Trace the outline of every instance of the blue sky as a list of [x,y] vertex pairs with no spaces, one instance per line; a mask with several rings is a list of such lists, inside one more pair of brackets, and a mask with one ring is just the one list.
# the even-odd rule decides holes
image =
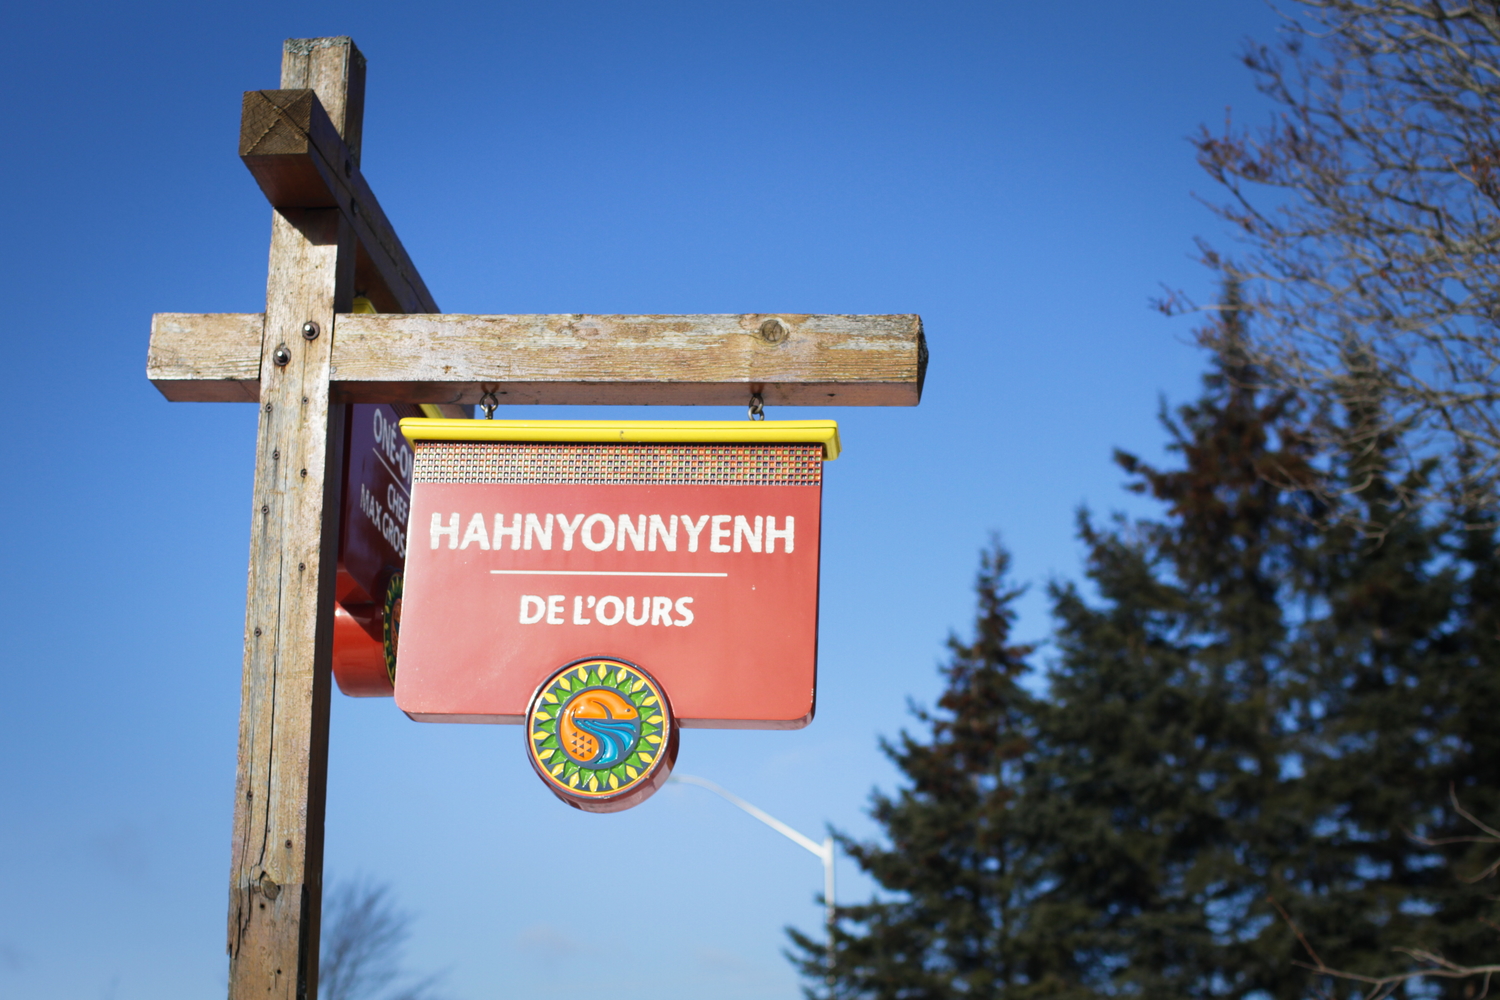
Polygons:
[[[1022,637],[1046,637],[1045,580],[1078,574],[1075,510],[1149,509],[1121,492],[1112,447],[1159,458],[1158,399],[1191,399],[1202,364],[1189,328],[1146,307],[1161,282],[1212,297],[1191,241],[1220,233],[1193,193],[1211,193],[1185,138],[1201,123],[1266,113],[1236,57],[1245,37],[1271,38],[1276,16],[1258,0],[1020,3],[269,3],[10,6],[0,18],[10,151],[4,158],[5,415],[14,479],[3,495],[7,563],[0,614],[0,852],[12,859],[0,921],[0,997],[197,999],[224,989],[223,946],[255,411],[246,405],[166,403],[142,374],[151,312],[262,310],[270,210],[235,154],[241,91],[277,85],[281,39],[350,33],[369,59],[364,170],[442,308],[452,312],[920,312],[933,354],[923,404],[913,409],[770,412],[840,419],[845,455],[827,469],[818,719],[800,733],[685,732],[677,768],[715,780],[804,831],[869,834],[868,792],[896,781],[876,742],[907,724],[906,700],[931,701],[945,636],[970,621],[976,554],[992,531],[1003,535],[1026,582]],[[410,965],[440,971],[454,1000],[608,990],[612,998],[795,997],[782,927],[818,928],[819,862],[702,790],[675,786],[623,815],[582,815],[557,803],[528,769],[518,728],[416,725],[386,701],[334,698],[326,870],[386,880],[416,918]],[[840,898],[868,897],[871,887],[841,863]],[[627,410],[532,410],[530,416],[644,415]],[[739,411],[715,409],[649,415],[732,419]]]

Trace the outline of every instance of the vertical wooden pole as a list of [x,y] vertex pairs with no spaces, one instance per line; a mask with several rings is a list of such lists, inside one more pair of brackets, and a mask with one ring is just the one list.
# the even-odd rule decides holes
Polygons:
[[[355,244],[351,228],[336,209],[284,209],[273,214],[260,384],[260,411],[254,491],[228,930],[230,1000],[265,998],[316,999],[335,572],[344,407],[328,405],[334,313],[351,309]],[[358,139],[363,101],[363,58],[348,38],[287,41],[281,86],[314,88],[336,124]]]
[[313,89],[351,152],[356,166],[360,163],[365,92],[366,61],[349,37],[332,37],[311,39],[289,39],[284,44],[280,88],[285,89]]

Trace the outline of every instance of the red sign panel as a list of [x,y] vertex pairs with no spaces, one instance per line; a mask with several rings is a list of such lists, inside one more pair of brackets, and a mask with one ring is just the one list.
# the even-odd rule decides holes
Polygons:
[[397,705],[422,721],[521,722],[538,687],[563,665],[589,657],[607,657],[639,666],[664,687],[675,717],[683,726],[791,729],[811,721],[815,699],[822,446],[818,445],[526,444],[492,442],[418,442],[396,681]]
[[351,696],[391,696],[392,688],[384,649],[382,611],[390,582],[401,570],[406,554],[406,529],[411,491],[412,450],[399,428],[400,419],[420,414],[418,407],[381,404],[350,404],[346,417],[345,470],[340,528],[333,672],[341,690]]
[[346,586],[358,587],[358,592],[349,591],[350,603],[380,602],[388,576],[400,570],[406,555],[406,527],[409,510],[413,451],[401,433],[399,423],[403,416],[412,416],[419,412],[415,407],[402,407],[407,413],[387,404],[356,404],[349,407],[346,442],[347,470],[345,479],[340,539],[340,570],[349,577]]

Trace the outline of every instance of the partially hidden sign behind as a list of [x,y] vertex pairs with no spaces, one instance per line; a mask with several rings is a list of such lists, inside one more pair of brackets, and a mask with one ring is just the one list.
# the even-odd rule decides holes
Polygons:
[[394,649],[387,637],[392,630],[384,609],[400,596],[401,570],[406,557],[413,451],[399,429],[401,419],[422,413],[416,405],[352,404],[346,412],[345,470],[339,540],[339,555],[335,613],[334,675],[341,691],[350,696],[389,696],[393,693]]
[[395,686],[397,706],[417,721],[527,723],[532,763],[558,796],[581,808],[605,812],[635,804],[666,780],[675,751],[677,727],[795,729],[811,721],[815,705],[822,464],[839,453],[835,422],[465,421],[405,419],[400,426],[414,446],[413,478]]

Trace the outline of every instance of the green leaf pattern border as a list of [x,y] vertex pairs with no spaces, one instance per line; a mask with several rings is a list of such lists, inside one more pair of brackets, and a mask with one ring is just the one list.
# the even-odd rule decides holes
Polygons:
[[[668,747],[672,722],[660,687],[639,669],[621,661],[599,658],[567,666],[547,681],[535,696],[527,717],[529,751],[540,774],[562,794],[587,799],[600,799],[622,795],[648,779],[659,766]],[[641,737],[622,762],[609,769],[594,770],[580,766],[562,749],[557,734],[558,716],[568,697],[582,687],[604,687],[615,691],[636,708],[641,720]]]

